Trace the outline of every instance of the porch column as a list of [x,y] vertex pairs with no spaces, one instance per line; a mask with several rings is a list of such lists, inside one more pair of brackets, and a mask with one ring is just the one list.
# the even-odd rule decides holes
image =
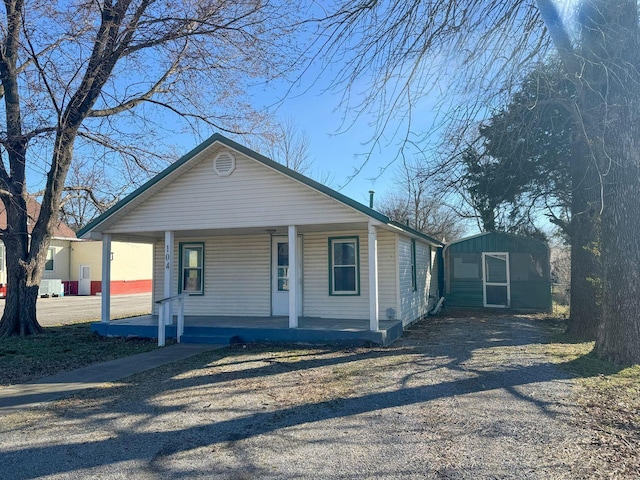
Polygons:
[[111,269],[111,234],[102,234],[102,263],[101,286],[101,323],[110,323],[110,291]]
[[[168,298],[172,296],[173,276],[174,254],[174,231],[165,231],[164,262],[164,284],[163,297]],[[165,324],[172,324],[173,320],[172,306],[172,302],[166,302],[160,307],[163,311],[162,314]]]
[[369,291],[370,325],[370,331],[379,331],[378,302],[378,279],[377,256],[377,230],[370,219],[368,227],[368,253],[369,275]]
[[289,269],[288,274],[289,296],[289,328],[298,328],[298,302],[297,297],[298,291],[297,264],[299,260],[297,257],[297,229],[295,225],[290,225],[288,228],[288,233]]

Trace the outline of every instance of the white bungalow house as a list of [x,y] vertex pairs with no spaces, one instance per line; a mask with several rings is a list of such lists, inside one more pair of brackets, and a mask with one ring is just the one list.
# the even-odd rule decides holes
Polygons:
[[[435,252],[441,243],[404,225],[392,221],[384,215],[220,135],[215,134],[78,232],[78,237],[103,241],[102,285],[109,285],[109,245],[113,240],[154,244],[153,298],[156,302],[185,293],[191,294],[184,299],[185,341],[206,341],[204,332],[187,334],[189,327],[225,327],[225,334],[253,340],[275,339],[308,341],[319,336],[318,331],[348,332],[348,337],[388,343],[401,334],[403,327],[424,316],[439,294]],[[107,335],[142,334],[143,320],[114,321],[110,320],[110,292],[102,290],[102,322],[93,329]],[[157,325],[160,306],[156,304],[147,325]]]

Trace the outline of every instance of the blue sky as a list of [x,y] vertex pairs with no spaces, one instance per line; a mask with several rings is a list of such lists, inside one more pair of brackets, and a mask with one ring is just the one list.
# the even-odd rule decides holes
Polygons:
[[[313,91],[309,91],[299,96],[285,100],[277,112],[280,119],[293,119],[310,140],[310,156],[313,163],[311,175],[316,177],[330,174],[329,186],[354,199],[364,203],[368,202],[370,188],[380,192],[390,187],[393,177],[393,167],[381,175],[380,171],[396,152],[375,150],[367,160],[367,153],[370,148],[369,141],[374,133],[374,129],[370,124],[373,118],[360,118],[348,128],[344,127],[342,120],[345,113],[340,104],[340,95]],[[363,169],[350,182],[349,179],[366,160]],[[353,120],[353,116],[349,114],[349,119]]]
[[[373,114],[356,115],[353,111],[346,111],[341,103],[342,93],[328,91],[319,81],[314,86],[303,85],[291,92],[288,96],[278,107],[276,114],[279,121],[294,120],[300,132],[304,132],[310,140],[310,156],[313,162],[311,171],[308,175],[316,179],[323,179],[330,175],[327,185],[364,204],[369,202],[369,190],[375,190],[377,199],[394,188],[394,183],[401,160],[397,158],[401,149],[400,138],[391,134],[399,126],[400,137],[405,133],[406,126],[402,119],[398,119],[384,133],[384,138],[372,148],[371,140],[376,134],[375,124],[377,117]],[[413,112],[413,122],[425,130],[430,127],[433,117],[431,109],[425,100],[420,111]],[[277,89],[274,93],[265,96],[281,94]],[[405,149],[405,153],[412,154],[409,150]],[[362,170],[354,176],[358,169]]]

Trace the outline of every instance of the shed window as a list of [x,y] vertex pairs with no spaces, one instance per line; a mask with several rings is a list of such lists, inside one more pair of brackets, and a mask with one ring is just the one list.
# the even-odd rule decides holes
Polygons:
[[330,290],[330,295],[359,295],[359,246],[358,237],[348,237],[344,238],[329,238]]
[[522,253],[513,253],[511,256],[511,262],[510,267],[512,272],[511,277],[511,281],[548,281],[548,274],[543,267],[543,265],[546,259],[538,257],[534,254]]
[[181,244],[180,266],[181,276],[179,288],[180,292],[195,294],[204,294],[204,277],[203,273],[204,267],[204,244],[200,243]]
[[45,264],[45,271],[54,271],[54,261],[55,251],[53,247],[49,247],[47,251],[47,254]]
[[481,254],[477,253],[453,253],[453,275],[454,279],[463,280],[481,280]]

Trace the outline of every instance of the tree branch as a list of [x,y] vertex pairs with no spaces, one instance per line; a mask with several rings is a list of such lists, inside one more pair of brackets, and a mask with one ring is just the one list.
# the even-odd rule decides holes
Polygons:
[[131,109],[144,102],[150,100],[155,94],[167,92],[161,88],[170,75],[176,72],[186,48],[186,45],[171,65],[161,77],[147,92],[140,96],[122,103],[114,107],[103,109],[89,111],[87,117],[105,117],[118,114]]

